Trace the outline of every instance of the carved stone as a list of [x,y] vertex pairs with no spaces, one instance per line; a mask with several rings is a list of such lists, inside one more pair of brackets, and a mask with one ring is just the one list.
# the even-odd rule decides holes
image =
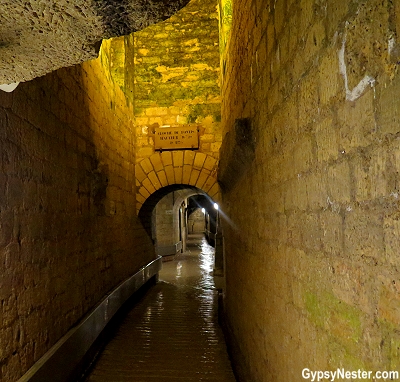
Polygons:
[[0,84],[6,84],[27,81],[62,67],[71,66],[95,58],[99,50],[102,39],[125,35],[166,19],[187,4],[189,0],[91,0],[5,0],[0,3]]

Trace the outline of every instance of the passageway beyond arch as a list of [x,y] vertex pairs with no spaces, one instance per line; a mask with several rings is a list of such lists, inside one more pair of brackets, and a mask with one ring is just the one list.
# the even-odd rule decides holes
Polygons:
[[[207,193],[200,189],[189,185],[181,184],[176,184],[160,188],[148,197],[139,211],[138,216],[144,228],[156,247],[156,252],[161,255],[166,251],[175,253],[181,250],[185,251],[185,245],[187,233],[186,227],[188,214],[187,210],[188,204],[188,200],[193,197],[199,197],[208,202],[202,202],[208,211],[212,209],[215,200],[210,197]],[[212,210],[211,218],[214,222],[215,218]],[[211,226],[215,229],[215,222]],[[205,211],[206,216],[210,214]],[[161,225],[166,227],[164,230]],[[177,248],[169,248],[173,246]]]

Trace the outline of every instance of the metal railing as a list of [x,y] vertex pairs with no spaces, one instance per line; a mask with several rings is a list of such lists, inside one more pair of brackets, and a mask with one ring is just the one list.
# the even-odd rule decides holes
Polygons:
[[77,325],[73,328],[65,335],[38,361],[20,378],[18,382],[42,382],[55,381],[60,382],[69,381],[74,370],[79,367],[86,354],[110,321],[122,306],[137,290],[158,273],[162,265],[161,257],[158,257],[120,284],[110,293]]

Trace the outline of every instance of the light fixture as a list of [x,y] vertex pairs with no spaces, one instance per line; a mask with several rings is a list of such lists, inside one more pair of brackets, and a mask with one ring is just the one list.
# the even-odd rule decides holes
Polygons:
[[216,203],[214,203],[213,207],[214,205],[214,209],[219,210],[219,205]]
[[202,208],[201,210],[204,215],[205,213],[205,208]]

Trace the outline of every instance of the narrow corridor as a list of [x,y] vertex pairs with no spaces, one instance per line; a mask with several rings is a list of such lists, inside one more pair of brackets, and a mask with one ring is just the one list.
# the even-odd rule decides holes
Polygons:
[[175,260],[165,263],[160,274],[160,282],[151,289],[140,302],[136,304],[123,321],[115,336],[109,343],[99,358],[86,382],[154,381],[167,382],[183,381],[188,382],[209,381],[222,382],[235,380],[228,357],[222,332],[218,324],[217,315],[217,301],[218,295],[212,275],[213,263],[213,250],[201,236],[191,235],[187,252],[176,256]]
[[[392,372],[393,380],[400,380],[400,0],[253,0],[96,0],[0,0],[0,382],[77,382],[101,344],[109,344],[86,377],[90,381],[234,381],[216,317],[218,292],[213,282],[210,249],[200,241],[186,253],[187,234],[203,231],[215,248],[215,273],[224,272],[223,312],[229,350],[238,382],[303,382],[309,371]],[[176,261],[166,263],[159,284],[154,282],[164,260],[184,251]],[[129,298],[144,285],[148,293]],[[128,300],[124,315],[114,314]]]

